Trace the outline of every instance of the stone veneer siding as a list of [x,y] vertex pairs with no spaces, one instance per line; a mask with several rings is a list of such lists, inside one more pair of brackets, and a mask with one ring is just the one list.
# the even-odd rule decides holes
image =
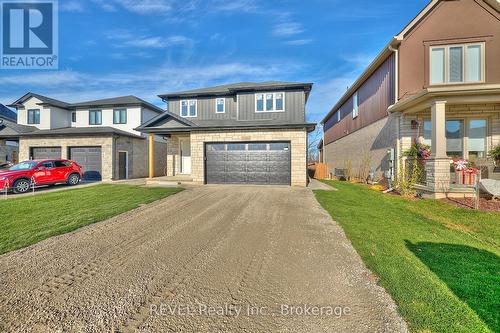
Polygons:
[[[20,139],[19,156],[20,161],[29,159],[30,149],[34,147],[61,147],[61,158],[68,159],[69,147],[97,146],[102,148],[102,180],[113,180],[118,179],[118,151],[127,151],[129,159],[129,178],[139,178],[148,176],[148,144],[146,139],[142,139],[129,137],[97,136],[79,136],[77,137],[25,137]],[[163,176],[163,170],[166,164],[166,144],[162,142],[156,142],[155,147],[158,156],[155,160],[155,176]]]
[[[206,142],[239,142],[262,141],[291,141],[291,180],[292,186],[307,186],[306,163],[307,139],[307,134],[305,129],[281,129],[279,130],[244,130],[246,131],[230,130],[221,132],[207,131],[200,131],[192,132],[190,136],[191,144],[191,149],[192,171],[191,176],[195,182],[204,183],[204,146]],[[178,136],[173,135],[168,142],[168,176],[176,175],[179,168]]]

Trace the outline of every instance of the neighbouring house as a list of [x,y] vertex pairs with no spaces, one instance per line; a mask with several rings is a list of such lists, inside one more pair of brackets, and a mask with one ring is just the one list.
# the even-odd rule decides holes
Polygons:
[[[119,97],[78,103],[68,103],[33,93],[28,93],[10,105],[17,109],[17,123],[10,121],[0,131],[0,139],[9,138],[19,143],[19,160],[61,158],[74,160],[83,167],[85,180],[111,180],[148,177],[148,142],[146,136],[135,130],[143,123],[159,115],[164,114],[164,110],[134,96]],[[161,137],[155,137],[158,158],[153,171],[155,175],[162,175],[166,161],[160,157],[166,154],[166,143]]]
[[[207,184],[274,184],[307,186],[307,133],[314,130],[315,125],[306,121],[305,108],[312,86],[308,83],[282,82],[266,82],[262,83],[240,83],[159,95],[168,105],[168,113],[161,114],[140,126],[138,130],[150,135],[151,150],[155,145],[154,135],[167,137],[167,176],[188,178],[195,182]],[[150,154],[151,164],[158,158],[165,158],[157,154]]]
[[[353,174],[366,174],[367,167],[375,170],[378,178],[399,176],[405,168],[404,154],[415,142],[430,145],[431,155],[424,165],[425,172],[420,183],[415,186],[426,196],[436,198],[448,195],[466,195],[471,190],[457,185],[450,170],[450,158],[464,158],[484,167],[482,177],[499,178],[488,155],[489,151],[500,143],[500,3],[496,0],[433,0],[399,33],[389,43],[341,98],[322,121],[324,126],[323,159],[332,174],[345,172],[346,168],[351,168]],[[387,152],[394,149],[394,160]]]
[[[16,140],[16,136],[11,137],[5,136],[4,138],[0,137],[0,163],[7,162],[17,162],[18,154],[18,141]],[[16,113],[0,103],[0,132],[5,128],[7,128],[7,124],[12,124],[14,128],[17,128],[15,125],[17,117]],[[17,132],[12,132],[9,134],[14,134]],[[5,132],[5,135],[7,133],[7,129]],[[22,129],[18,128],[21,132]]]

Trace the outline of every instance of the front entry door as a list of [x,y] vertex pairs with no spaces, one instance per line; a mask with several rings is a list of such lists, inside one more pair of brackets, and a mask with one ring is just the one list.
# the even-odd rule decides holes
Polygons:
[[119,152],[119,157],[118,161],[119,167],[119,179],[128,179],[128,153],[126,152]]
[[181,174],[191,174],[191,159],[190,142],[190,138],[186,138],[184,139],[180,139],[180,150]]

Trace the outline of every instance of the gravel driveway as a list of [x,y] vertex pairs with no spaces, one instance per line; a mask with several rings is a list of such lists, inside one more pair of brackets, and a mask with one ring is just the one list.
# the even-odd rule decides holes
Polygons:
[[89,226],[72,233],[52,238],[25,249],[0,256],[0,332],[406,332],[406,326],[396,311],[394,303],[363,264],[340,228],[318,204],[310,190],[300,188],[235,186],[205,186],[189,190],[104,222]]

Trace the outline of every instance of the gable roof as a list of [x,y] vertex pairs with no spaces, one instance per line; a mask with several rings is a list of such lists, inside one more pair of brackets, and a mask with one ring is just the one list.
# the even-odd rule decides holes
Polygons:
[[275,81],[268,81],[259,83],[251,82],[242,82],[217,86],[170,93],[159,95],[160,98],[165,99],[179,97],[213,96],[234,94],[239,91],[250,91],[265,90],[290,89],[294,88],[305,89],[307,96],[312,88],[312,83],[293,82]]
[[2,104],[0,104],[0,118],[8,119],[14,121],[18,120],[17,119],[17,114],[13,111],[8,108]]
[[52,129],[48,129],[42,130],[36,129],[36,130],[24,133],[23,136],[46,136],[69,135],[76,135],[74,136],[83,135],[115,135],[124,136],[142,139],[146,139],[144,137],[126,131],[111,127],[105,126],[98,127],[68,127]]
[[158,113],[163,113],[164,110],[144,100],[132,95],[127,95],[129,96],[124,96],[111,98],[103,99],[70,104],[70,108],[74,109],[82,107],[97,107],[116,106],[135,105],[139,105],[147,107],[152,110]]
[[69,110],[75,110],[76,108],[87,107],[105,107],[133,105],[138,105],[146,107],[158,113],[163,113],[164,110],[146,101],[131,95],[97,100],[75,103],[68,103],[35,93],[29,92],[13,103],[8,106],[15,107],[19,107],[30,98],[34,97],[42,101],[41,105],[53,106]]
[[[365,70],[349,88],[333,107],[327,115],[323,119],[320,124],[323,124],[338,110],[379,67],[399,46],[399,45],[410,32],[442,2],[449,1],[458,1],[456,0],[431,0],[400,32],[390,40],[388,44],[384,47],[374,60],[368,66]],[[500,0],[482,0],[493,8],[500,13]]]
[[170,118],[174,120],[182,126],[193,127],[194,127],[198,126],[194,123],[178,115],[168,111],[164,111],[163,113],[157,116],[142,124],[137,128],[135,130],[139,131],[144,129],[148,127],[153,127],[153,125],[163,121],[167,122],[169,117]]
[[11,120],[7,118],[0,118],[0,138],[18,138],[20,135],[33,132],[37,130],[37,128],[33,126],[29,126],[17,124],[16,120]]
[[29,92],[14,102],[10,105],[8,106],[17,108],[30,98],[34,97],[42,101],[42,104],[52,105],[58,107],[65,109],[68,109],[70,104],[62,101],[51,98],[38,94],[30,92]]

